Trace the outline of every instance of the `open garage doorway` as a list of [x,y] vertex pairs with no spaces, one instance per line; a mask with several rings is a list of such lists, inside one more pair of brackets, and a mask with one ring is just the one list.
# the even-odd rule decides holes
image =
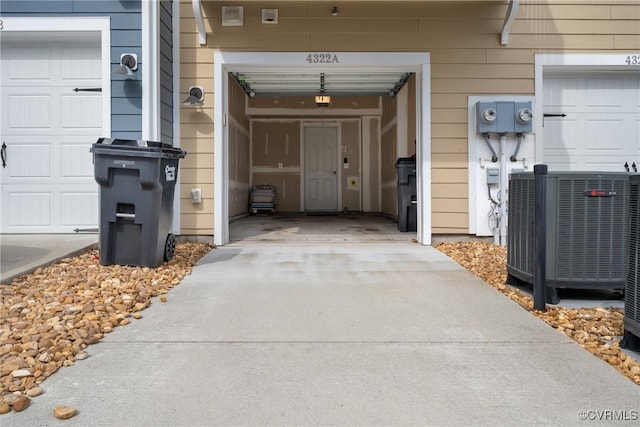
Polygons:
[[[230,242],[230,221],[247,206],[245,197],[257,183],[273,183],[279,202],[271,214],[287,213],[286,219],[304,212],[309,217],[319,215],[356,218],[356,212],[365,217],[382,213],[384,217],[397,217],[395,158],[414,156],[416,160],[415,232],[403,233],[404,239],[413,238],[423,244],[431,244],[429,53],[260,53],[216,52],[214,60],[214,122],[214,243],[222,245]],[[409,106],[390,113],[382,110],[396,103],[388,101],[397,95],[410,97],[401,104]],[[412,115],[411,126],[404,134],[396,130],[396,123],[407,120],[407,115]],[[238,125],[238,117],[250,123],[250,130]],[[411,78],[410,92],[400,90]],[[332,106],[324,109],[320,104],[325,100]],[[331,96],[330,100],[324,98],[317,101],[316,96]],[[384,141],[385,135],[391,135],[392,141]],[[392,119],[381,120],[383,113]],[[385,86],[385,94],[378,93]]]

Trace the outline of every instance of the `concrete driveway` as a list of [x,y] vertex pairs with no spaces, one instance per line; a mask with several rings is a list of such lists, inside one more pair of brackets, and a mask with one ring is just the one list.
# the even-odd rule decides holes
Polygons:
[[[117,329],[88,350],[91,357],[57,373],[42,384],[45,391],[25,412],[2,415],[1,426],[164,426],[365,425],[369,426],[432,425],[636,425],[640,408],[640,388],[604,362],[589,353],[456,264],[436,249],[404,241],[358,243],[276,242],[240,241],[210,252],[181,284],[169,292],[167,304],[154,301],[141,320]],[[52,409],[58,405],[73,405],[80,413],[66,422],[53,418]]]
[[0,234],[0,283],[5,284],[10,282],[14,278],[20,275],[32,272],[39,267],[49,265],[65,257],[72,256],[85,251],[89,247],[98,245],[98,233],[82,233],[80,234]]

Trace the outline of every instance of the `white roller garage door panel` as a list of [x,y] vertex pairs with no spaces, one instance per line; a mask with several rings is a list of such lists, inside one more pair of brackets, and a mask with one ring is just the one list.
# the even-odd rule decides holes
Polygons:
[[98,187],[93,178],[93,164],[89,148],[102,133],[102,96],[100,92],[75,92],[73,88],[96,88],[101,86],[101,57],[99,44],[88,41],[12,41],[2,43],[2,140],[7,144],[7,166],[2,171],[2,233],[72,232],[75,228],[96,228],[98,221]]
[[624,163],[631,165],[634,161],[640,168],[640,79],[638,73],[598,73],[586,74],[582,73],[569,76],[558,76],[544,79],[544,113],[565,113],[566,117],[544,117],[544,141],[543,162],[548,164],[550,170],[563,171],[624,171]]

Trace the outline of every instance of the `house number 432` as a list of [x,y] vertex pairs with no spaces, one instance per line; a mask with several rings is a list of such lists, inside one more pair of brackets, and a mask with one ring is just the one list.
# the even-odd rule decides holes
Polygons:
[[640,54],[638,55],[630,55],[626,57],[625,62],[628,65],[640,65]]

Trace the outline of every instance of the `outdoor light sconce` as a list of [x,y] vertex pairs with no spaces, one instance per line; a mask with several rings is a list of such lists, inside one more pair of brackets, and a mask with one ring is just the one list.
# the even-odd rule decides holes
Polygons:
[[123,75],[129,78],[135,77],[134,71],[137,71],[138,65],[137,55],[133,53],[125,53],[120,56],[120,65],[111,72],[114,74],[118,74]]
[[191,86],[189,89],[189,95],[182,103],[182,105],[187,106],[202,106],[204,103],[204,92],[203,87],[199,86]]
[[320,96],[315,96],[315,100],[316,106],[321,107],[329,107],[331,104],[331,98],[330,96],[322,95],[318,95]]

